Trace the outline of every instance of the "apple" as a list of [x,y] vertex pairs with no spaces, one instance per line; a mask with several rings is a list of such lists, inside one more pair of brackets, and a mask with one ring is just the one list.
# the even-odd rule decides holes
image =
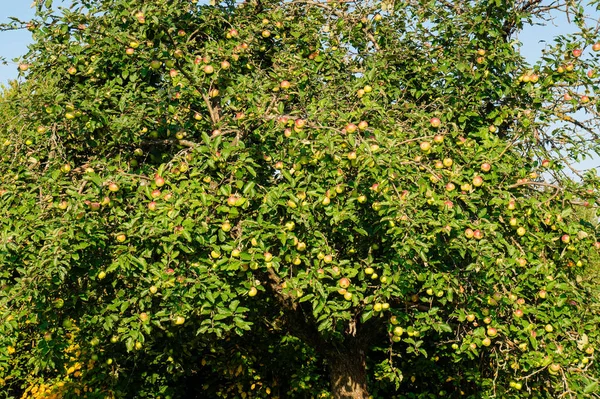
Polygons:
[[248,292],[248,296],[253,297],[257,295],[258,291],[256,287],[251,287]]
[[77,73],[77,69],[74,67],[70,67],[69,69],[68,67],[67,73],[71,75],[75,75]]
[[345,289],[349,287],[350,285],[350,281],[348,278],[344,277],[338,281],[338,283],[340,287]]
[[65,164],[61,167],[61,171],[64,173],[67,173],[71,171],[71,165],[69,164]]
[[497,334],[497,329],[493,327],[488,327],[487,330],[487,335],[491,337],[495,337]]
[[472,181],[472,182],[475,187],[479,187],[483,185],[483,178],[480,176],[475,176]]
[[482,345],[487,347],[491,345],[491,339],[487,337],[482,340]]
[[205,65],[203,69],[204,73],[207,74],[212,74],[214,71],[214,67],[211,65]]
[[152,211],[156,210],[157,206],[157,203],[155,201],[151,201],[148,205],[148,209]]
[[348,292],[344,293],[344,299],[348,301],[350,301],[352,299],[353,295],[351,292]]
[[355,151],[351,151],[353,152],[350,152],[347,156],[349,160],[355,160],[357,157],[357,155]]
[[427,142],[421,142],[420,145],[421,150],[425,152],[429,151],[431,148],[431,143]]
[[516,202],[514,200],[510,200],[508,203],[507,209],[508,208],[510,210],[514,210],[516,207]]
[[[492,320],[493,319],[489,316],[486,316],[483,320],[484,323],[487,324],[491,324]],[[487,313],[489,314],[489,309]],[[481,312],[484,314],[485,314],[485,312]],[[488,309],[483,309],[486,310]]]
[[156,294],[158,290],[158,288],[157,287],[153,285],[153,287],[152,285],[149,289],[149,292],[152,294]]
[[322,201],[322,204],[326,206],[330,204],[331,201],[330,198],[331,197],[325,196]]
[[108,187],[109,191],[113,192],[117,192],[119,189],[119,187],[116,183],[112,182],[108,185]]
[[573,63],[569,63],[565,66],[565,70],[569,72],[573,71],[574,69],[574,65]]
[[280,83],[281,90],[282,89],[286,90],[289,89],[291,87],[291,83],[289,81],[285,80]]
[[478,240],[482,239],[484,235],[482,231],[478,229],[476,229],[473,233],[473,237]]
[[527,260],[523,258],[518,258],[517,260],[517,264],[521,267],[525,267],[527,264]]
[[434,165],[436,169],[442,169],[444,166],[443,162],[439,160],[437,160]]
[[376,312],[380,312],[382,309],[382,304],[380,303],[375,303],[373,307],[373,310]]
[[[362,122],[359,122],[358,126],[357,126],[359,130],[363,131],[366,130],[368,126],[368,122],[364,121],[360,121]],[[348,128],[347,126],[346,129]]]
[[352,123],[348,123],[345,128],[346,133],[350,133],[349,134],[356,132],[357,128],[358,129],[357,125],[356,125]]
[[165,182],[164,178],[158,175],[156,175],[154,180],[157,187],[161,187],[164,186]]
[[449,182],[450,183],[447,183],[445,187],[446,191],[449,191],[450,192],[454,190],[455,189],[455,185],[453,183]]
[[298,243],[296,247],[298,251],[302,251],[301,252],[306,250],[306,244],[303,242],[298,242]]
[[367,85],[363,87],[363,89],[365,93],[369,93],[372,92],[373,88],[371,87],[373,86]]
[[116,239],[117,241],[122,243],[123,242],[126,240],[126,235],[124,234],[118,234],[116,237]]
[[596,52],[600,51],[600,42],[596,43],[592,45],[592,50]]
[[477,54],[480,56],[484,56],[486,54],[486,50],[485,49],[481,49],[481,48],[477,50]]
[[561,366],[559,364],[553,363],[548,366],[548,370],[550,374],[555,375],[557,375],[560,370],[561,370]]
[[153,69],[157,70],[162,66],[162,62],[158,60],[153,60],[152,62],[151,60],[150,67]]
[[522,310],[520,309],[516,309],[514,312],[514,316],[518,318],[522,318],[524,314]]
[[104,271],[100,271],[97,276],[98,279],[101,280],[105,278],[106,277],[106,273]]
[[333,259],[332,255],[325,255],[323,258],[324,263],[331,263]]
[[271,34],[269,30],[263,30],[261,34],[263,38],[267,38],[271,36]]
[[177,316],[175,319],[174,323],[177,325],[181,325],[185,323],[185,318],[181,316]]
[[151,192],[151,197],[153,198],[157,198],[161,196],[161,191],[157,189],[156,189]]
[[135,17],[138,21],[138,22],[142,24],[145,23],[145,16],[143,12],[142,11],[138,11],[135,13]]
[[485,172],[489,172],[491,169],[491,164],[490,164],[486,162],[481,165],[481,170]]
[[230,231],[232,227],[230,223],[226,221],[222,223],[221,228],[224,232],[228,232]]
[[547,292],[544,290],[540,290],[538,294],[540,298],[545,299],[547,296]]
[[19,63],[18,69],[23,72],[28,70],[30,66],[31,65],[27,64],[21,63],[20,65]]
[[68,202],[64,200],[62,201],[57,205],[59,209],[63,210],[67,209],[68,205]]
[[520,236],[522,236],[526,234],[526,229],[523,227],[519,227],[517,230],[517,234]]
[[474,232],[471,228],[467,228],[464,233],[466,237],[467,238],[469,239],[474,237]]
[[593,69],[591,69],[587,71],[587,75],[589,78],[593,78],[595,74],[595,70]]
[[582,54],[582,50],[578,48],[579,49],[575,49],[572,51],[572,55],[577,58],[581,56]]
[[127,55],[132,55],[136,52],[135,51],[133,48],[129,47],[125,49],[127,50],[125,51]]
[[430,123],[432,127],[437,128],[441,125],[441,122],[439,118],[435,117],[434,117],[430,119]]
[[561,241],[566,244],[568,244],[570,241],[570,236],[566,234],[565,234],[561,236]]
[[588,103],[590,100],[589,96],[585,95],[582,95],[580,99],[581,103]]
[[547,324],[544,328],[546,332],[550,333],[553,332],[553,326],[549,324]]

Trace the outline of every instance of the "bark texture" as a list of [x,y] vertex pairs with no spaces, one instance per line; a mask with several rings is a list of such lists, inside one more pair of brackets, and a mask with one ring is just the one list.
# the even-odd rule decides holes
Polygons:
[[361,347],[352,347],[340,352],[328,356],[328,360],[331,382],[332,392],[335,399],[367,399],[369,395],[367,389],[366,357],[365,352]]

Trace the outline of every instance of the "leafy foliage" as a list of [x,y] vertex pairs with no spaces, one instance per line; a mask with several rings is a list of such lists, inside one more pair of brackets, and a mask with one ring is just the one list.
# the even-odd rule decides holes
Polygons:
[[580,173],[572,165],[597,152],[598,88],[599,38],[579,7],[568,8],[581,33],[557,38],[538,65],[526,65],[513,38],[525,23],[548,12],[539,2],[364,2],[268,1],[198,5],[191,1],[76,0],[71,7],[54,11],[50,1],[39,8],[36,21],[29,22],[35,41],[19,68],[26,80],[5,91],[2,104],[0,206],[0,380],[6,397],[314,397],[397,397],[597,397],[598,287],[590,277],[599,247],[596,225],[580,215],[582,206],[595,213],[598,178],[594,172]]

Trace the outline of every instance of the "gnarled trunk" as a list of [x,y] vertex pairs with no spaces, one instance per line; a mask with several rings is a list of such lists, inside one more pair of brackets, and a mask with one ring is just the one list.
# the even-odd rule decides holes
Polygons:
[[366,356],[364,350],[359,347],[341,349],[341,351],[329,355],[327,359],[329,367],[331,382],[331,388],[335,399],[367,399],[369,395],[367,391]]

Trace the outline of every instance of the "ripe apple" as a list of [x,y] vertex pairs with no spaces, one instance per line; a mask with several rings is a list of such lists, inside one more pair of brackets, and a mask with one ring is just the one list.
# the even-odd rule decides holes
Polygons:
[[420,145],[421,150],[425,152],[429,151],[431,148],[431,143],[427,142],[421,142]]
[[491,345],[491,339],[487,337],[482,340],[482,345],[487,347]]
[[67,209],[68,205],[68,202],[64,200],[62,201],[58,204],[58,208],[62,210],[63,210]]
[[164,186],[165,182],[164,178],[158,175],[156,175],[154,180],[157,187],[161,187]]
[[224,232],[228,232],[230,231],[232,227],[230,223],[227,221],[222,223],[221,228]]
[[572,52],[573,56],[577,58],[581,56],[582,54],[582,50],[580,49],[574,49]]
[[550,166],[550,161],[546,159],[544,159],[541,164],[542,167],[546,168]]
[[347,156],[349,160],[355,160],[357,157],[357,155],[355,151],[351,151],[353,152],[350,152]]
[[327,263],[331,263],[333,259],[332,255],[325,255],[323,258],[324,263],[329,264]]
[[339,286],[342,288],[347,289],[350,285],[350,281],[348,278],[344,277],[338,281]]
[[360,121],[358,125],[358,129],[362,131],[366,130],[368,126],[368,122],[364,121]]
[[325,196],[322,201],[322,204],[326,206],[330,204],[331,200],[330,201],[330,197]]
[[344,293],[344,299],[348,301],[350,301],[352,299],[353,295],[351,292],[348,292]]
[[212,74],[214,71],[214,67],[211,65],[205,65],[203,69],[204,73],[207,74]]
[[119,189],[119,187],[116,183],[112,182],[108,185],[108,187],[109,191],[113,192],[117,192]]
[[484,235],[482,231],[478,229],[476,229],[473,233],[473,237],[478,240],[482,239]]
[[479,187],[483,185],[483,178],[480,176],[475,176],[472,181],[472,182],[475,187]]
[[565,234],[561,236],[561,241],[566,244],[568,244],[570,241],[570,236],[566,234]]
[[437,160],[434,165],[435,168],[438,169],[442,169],[444,166],[443,162],[439,160]]
[[573,71],[574,69],[574,65],[573,63],[569,63],[565,66],[565,70],[569,72]]
[[466,318],[469,322],[473,322],[475,319],[475,315],[473,314],[468,314],[466,317]]
[[551,324],[547,324],[544,328],[545,328],[545,331],[549,333],[553,332],[553,326]]
[[156,210],[157,206],[157,203],[155,201],[151,201],[148,205],[148,209],[152,211]]
[[467,228],[464,233],[466,237],[467,238],[469,239],[474,237],[474,232],[471,228]]
[[582,95],[580,99],[581,103],[588,103],[590,100],[589,96],[585,95]]
[[135,13],[135,17],[139,23],[143,24],[144,22],[145,24],[145,16],[143,12],[141,11],[139,11]]
[[127,50],[125,51],[127,55],[132,55],[136,52],[135,51],[133,48],[129,47],[125,49]]
[[522,236],[526,234],[526,229],[522,226],[517,229],[517,234],[520,236]]
[[103,280],[106,276],[106,273],[104,271],[100,271],[97,276],[97,277],[99,280]]
[[438,144],[442,143],[444,140],[444,135],[438,134],[437,134],[433,137],[433,141]]
[[256,287],[251,287],[248,292],[248,296],[253,297],[257,295],[258,291]]
[[116,239],[117,241],[122,243],[123,242],[126,240],[126,235],[124,234],[118,234],[116,237]]
[[435,117],[434,117],[430,119],[430,123],[432,127],[437,128],[441,125],[441,122],[439,118]]
[[345,128],[346,133],[350,133],[349,134],[356,132],[357,128],[358,129],[357,125],[356,125],[352,123],[348,123]]
[[454,191],[455,187],[456,186],[452,183],[451,182],[447,183],[445,187],[446,191],[450,191],[448,192]]
[[162,67],[162,62],[158,60],[153,60],[152,62],[151,60],[150,66],[152,69],[157,70]]
[[600,42],[596,43],[592,45],[592,50],[596,52],[600,51]]
[[485,49],[481,49],[481,48],[477,50],[477,54],[480,56],[484,56],[486,54],[486,50]]
[[516,309],[514,312],[514,316],[518,318],[522,318],[524,314],[523,315],[523,311],[520,309]]
[[481,165],[481,170],[485,172],[489,172],[491,169],[491,164],[490,164],[486,162]]
[[540,290],[538,294],[541,299],[545,299],[547,296],[547,291],[543,290]]
[[76,68],[72,66],[73,67],[68,68],[67,72],[71,75],[75,75],[77,73],[77,69]]
[[285,80],[280,83],[281,90],[282,89],[286,90],[289,89],[291,87],[291,83],[289,81]]
[[487,335],[491,337],[495,337],[497,334],[497,329],[493,327],[488,327],[487,330]]
[[453,164],[453,160],[450,158],[444,158],[443,162],[443,166],[444,166],[448,168],[452,166]]
[[158,288],[157,287],[153,285],[153,287],[152,285],[149,289],[149,292],[152,294],[156,294],[158,290]]
[[263,38],[267,38],[271,36],[271,34],[269,30],[263,30],[261,34]]
[[514,210],[516,207],[516,202],[514,200],[510,200],[508,203],[507,209],[508,208],[510,210]]
[[21,63],[20,65],[19,63],[18,69],[23,72],[28,70],[30,65],[29,64]]
[[548,366],[548,370],[550,374],[555,375],[557,375],[561,368],[560,364],[553,363]]
[[527,260],[523,258],[518,258],[517,260],[517,264],[521,267],[525,267],[527,264]]

